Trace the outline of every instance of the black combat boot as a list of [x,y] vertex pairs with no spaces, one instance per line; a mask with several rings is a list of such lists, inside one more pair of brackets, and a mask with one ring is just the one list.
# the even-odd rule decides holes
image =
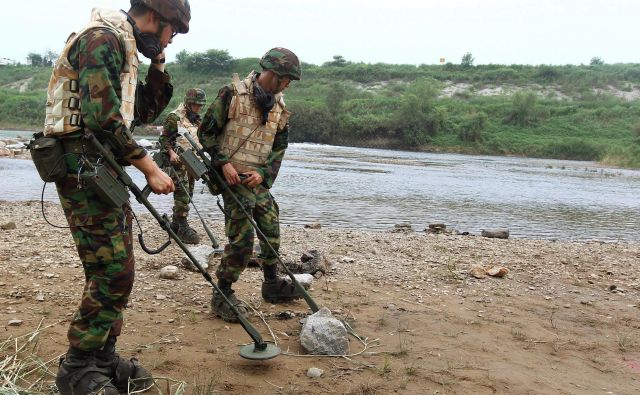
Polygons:
[[262,284],[262,298],[271,303],[276,303],[287,302],[302,298],[302,293],[300,292],[289,278],[278,277],[276,265],[263,265],[263,271],[265,280]]
[[[234,323],[238,323],[239,319],[227,302],[226,302],[221,294],[214,290],[211,303],[212,313],[219,317],[226,322]],[[242,316],[246,316],[248,312],[247,306],[244,305],[234,294],[234,292],[231,288],[231,282],[223,279],[218,279],[218,287],[226,297],[235,307]]]
[[141,366],[136,358],[132,358],[128,360],[121,357],[115,352],[115,346],[117,339],[115,336],[110,336],[101,350],[96,351],[96,357],[98,366],[109,369],[111,379],[115,387],[122,393],[140,392],[149,389],[154,383],[152,376],[145,368]]
[[171,228],[181,240],[184,244],[199,244],[200,238],[196,230],[190,227],[187,220],[187,217],[173,215],[172,219]]
[[70,347],[65,356],[60,359],[59,369],[56,378],[56,385],[61,395],[87,395],[91,394],[112,395],[118,395],[119,391],[111,381],[109,368],[99,366],[94,351],[84,351]]

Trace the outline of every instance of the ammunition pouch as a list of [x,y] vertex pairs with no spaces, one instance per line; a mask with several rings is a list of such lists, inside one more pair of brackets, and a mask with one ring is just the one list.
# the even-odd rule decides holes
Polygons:
[[64,154],[65,152],[62,142],[58,138],[46,136],[42,133],[35,133],[28,146],[30,153],[32,159],[41,179],[46,182],[57,182],[63,180],[67,173],[67,167]]

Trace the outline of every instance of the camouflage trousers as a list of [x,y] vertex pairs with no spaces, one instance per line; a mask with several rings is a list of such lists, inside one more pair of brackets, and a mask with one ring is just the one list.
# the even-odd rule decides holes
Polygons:
[[172,165],[173,171],[171,171],[171,177],[175,186],[175,190],[173,195],[174,199],[173,215],[177,217],[187,217],[189,212],[189,207],[190,201],[193,195],[195,179],[191,177],[186,168],[183,164],[178,164],[176,165]]
[[[225,212],[225,231],[229,243],[225,246],[221,262],[216,272],[218,278],[234,282],[238,280],[240,275],[245,269],[252,255],[255,233],[251,224],[230,194],[229,190],[224,190],[222,194]],[[248,214],[252,216],[261,231],[265,235],[266,240],[259,237],[261,252],[258,258],[262,260],[264,265],[277,265],[277,257],[266,244],[268,241],[277,253],[280,245],[279,208],[269,190],[260,185],[254,188],[250,188],[243,185],[230,186],[231,191],[236,195]]]
[[71,322],[67,336],[71,346],[87,352],[102,347],[109,336],[120,336],[123,320],[123,311],[127,305],[134,281],[134,261],[132,237],[132,213],[128,203],[119,208],[112,208],[103,203],[93,191],[79,186],[77,155],[67,154],[66,159],[69,170],[66,178],[56,184],[58,195],[73,237],[85,273],[85,283],[80,305]]

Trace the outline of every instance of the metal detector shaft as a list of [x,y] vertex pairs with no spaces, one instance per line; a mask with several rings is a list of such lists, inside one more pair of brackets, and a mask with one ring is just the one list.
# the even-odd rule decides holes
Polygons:
[[[260,237],[264,240],[266,240],[265,236],[259,228],[251,216],[246,210],[235,194],[230,189],[226,182],[220,175],[204,152],[204,149],[200,148],[189,134],[185,133],[184,135],[207,167],[215,178],[215,184],[216,183],[225,190],[225,189],[229,190],[230,194],[242,211]],[[314,313],[319,310],[318,306],[311,296],[297,280],[289,268],[285,265],[277,251],[267,242],[268,247],[270,250],[276,257],[278,261],[291,279],[296,288],[303,296],[308,305]],[[212,183],[212,179],[206,174],[201,177],[207,183]]]
[[[189,200],[193,207],[206,233],[212,244],[212,247],[217,251],[215,252],[220,252],[220,245],[219,243],[209,228],[206,224],[203,218],[194,202],[191,196]],[[177,174],[174,168],[170,167],[171,171],[176,177],[178,180]],[[180,181],[183,189],[186,187],[182,181]]]
[[99,152],[112,170],[116,172],[120,181],[127,186],[134,195],[137,201],[146,207],[160,225],[179,246],[204,277],[218,293],[222,295],[225,301],[231,308],[238,318],[241,325],[253,340],[255,344],[256,349],[261,350],[266,349],[267,345],[258,332],[246,319],[229,300],[214,282],[210,275],[201,265],[171,228],[169,220],[166,215],[160,215],[147,198],[150,188],[147,184],[143,193],[126,172],[123,167],[116,162],[112,155],[97,139],[93,133],[87,132],[84,136]]

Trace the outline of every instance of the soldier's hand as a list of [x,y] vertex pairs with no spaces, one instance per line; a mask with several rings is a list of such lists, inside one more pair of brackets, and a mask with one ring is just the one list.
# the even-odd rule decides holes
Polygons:
[[237,185],[241,183],[240,177],[235,169],[230,163],[226,163],[226,164],[222,166],[222,171],[225,179],[228,185]]
[[170,159],[171,164],[177,165],[181,163],[179,156],[177,155],[175,151],[171,150],[168,151],[169,157],[169,161]]
[[146,175],[146,179],[148,184],[151,188],[154,193],[159,194],[167,194],[173,192],[175,188],[174,184],[171,178],[165,173],[159,169],[158,170],[150,173]]
[[255,171],[251,171],[247,173],[243,173],[247,176],[242,182],[243,184],[248,186],[252,188],[257,186],[261,184],[263,180],[262,176],[259,173]]

